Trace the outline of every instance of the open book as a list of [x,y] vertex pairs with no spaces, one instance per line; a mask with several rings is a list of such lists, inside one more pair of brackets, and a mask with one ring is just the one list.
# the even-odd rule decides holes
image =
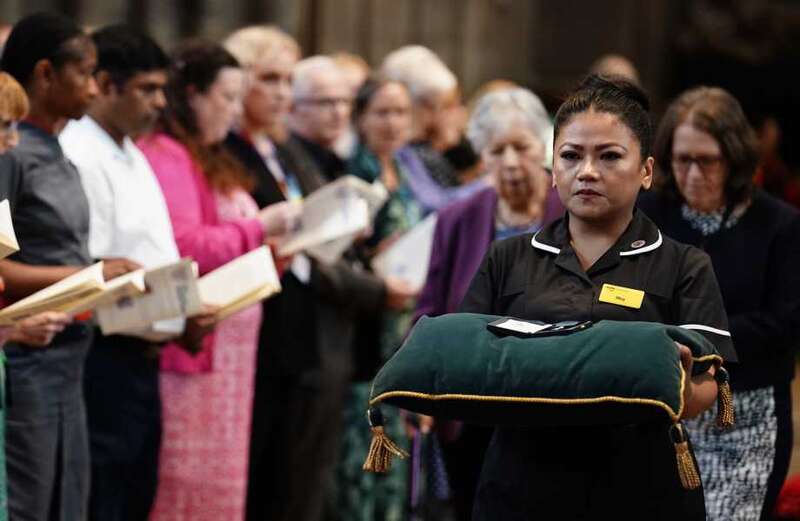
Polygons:
[[385,251],[375,256],[371,264],[374,272],[384,278],[390,276],[405,280],[415,289],[422,289],[426,281],[436,224],[436,214],[431,214],[388,247]]
[[279,254],[288,256],[305,250],[313,255],[321,257],[326,261],[336,260],[350,245],[356,236],[368,228],[374,215],[386,199],[385,191],[382,193],[370,184],[353,176],[345,176],[318,189],[304,200],[300,229],[285,240],[279,247]]
[[138,270],[105,282],[103,276],[103,262],[101,261],[27,297],[5,308],[0,311],[0,324],[7,325],[32,315],[46,311],[56,311],[72,314],[77,314],[126,296],[142,294],[146,291],[143,271]]
[[281,287],[277,271],[270,251],[268,247],[263,246],[239,257],[202,277],[197,281],[201,299],[204,304],[218,307],[217,318],[221,320],[280,291]]
[[110,301],[97,308],[96,315],[103,334],[108,335],[117,333],[132,334],[155,340],[164,340],[181,332],[182,323],[173,319],[200,313],[203,308],[191,259],[185,259],[178,262],[144,272],[143,277],[148,292],[138,295],[130,295]]
[[[339,260],[346,250],[350,248],[361,230],[359,232],[348,234],[336,239],[331,240],[321,244],[307,248],[306,252],[320,262],[327,264],[331,264]],[[388,193],[383,185],[377,181],[370,185],[356,178],[357,183],[353,183],[353,187],[357,190],[360,196],[364,198],[368,205],[370,224],[374,221],[376,215],[388,198]]]
[[10,205],[8,200],[3,200],[0,204],[0,259],[4,258],[18,251],[19,247],[13,226],[10,209]]

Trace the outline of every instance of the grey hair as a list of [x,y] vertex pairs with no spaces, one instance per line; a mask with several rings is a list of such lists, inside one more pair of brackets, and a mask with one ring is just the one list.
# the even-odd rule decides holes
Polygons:
[[381,72],[388,79],[402,83],[407,87],[414,101],[418,102],[429,96],[451,91],[458,86],[456,77],[440,58],[432,50],[420,45],[410,45],[399,48],[386,56],[381,66]]
[[552,163],[553,127],[550,117],[539,97],[526,88],[512,88],[488,93],[479,100],[469,120],[466,131],[467,137],[475,150],[479,153],[489,144],[496,133],[504,130],[514,123],[520,123],[533,132],[544,148],[545,156],[544,164],[549,167]]
[[340,77],[344,83],[345,78],[341,69],[331,57],[322,55],[317,55],[299,61],[292,70],[292,94],[293,98],[298,99],[305,97],[312,89],[311,85],[314,77],[321,74],[331,76]]

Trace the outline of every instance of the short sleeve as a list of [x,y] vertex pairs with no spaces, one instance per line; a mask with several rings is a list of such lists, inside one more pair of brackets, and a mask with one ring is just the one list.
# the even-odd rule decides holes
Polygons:
[[726,362],[737,362],[737,357],[729,329],[727,317],[721,293],[709,256],[697,248],[688,247],[683,256],[674,296],[677,308],[678,325],[701,334],[714,344]]
[[0,154],[0,201],[8,199],[13,213],[20,186],[20,168],[18,163],[16,162],[12,153]]

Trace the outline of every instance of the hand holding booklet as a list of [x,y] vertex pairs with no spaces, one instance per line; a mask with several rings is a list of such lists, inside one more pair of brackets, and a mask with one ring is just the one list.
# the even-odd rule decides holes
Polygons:
[[180,317],[193,315],[201,312],[203,308],[191,259],[184,259],[178,262],[144,272],[143,276],[147,289],[146,293],[118,298],[99,307],[96,312],[98,322],[104,335],[121,333],[139,336],[153,340],[164,340],[181,333],[183,323],[172,320]]
[[198,287],[201,301],[206,305],[217,307],[217,319],[221,320],[276,293],[282,291],[280,281],[269,247],[263,246],[237,258],[221,267],[205,275],[198,280]]
[[145,286],[143,274],[140,269],[105,282],[103,276],[103,262],[101,261],[27,297],[8,306],[0,311],[0,325],[8,325],[32,315],[46,311],[58,311],[74,315],[94,308],[105,303],[127,296],[145,293]]
[[366,230],[370,225],[372,218],[386,199],[386,194],[368,183],[353,176],[345,176],[313,192],[304,201],[300,229],[285,240],[279,247],[280,255],[287,256],[304,251],[327,262],[334,262],[352,243],[356,236]]

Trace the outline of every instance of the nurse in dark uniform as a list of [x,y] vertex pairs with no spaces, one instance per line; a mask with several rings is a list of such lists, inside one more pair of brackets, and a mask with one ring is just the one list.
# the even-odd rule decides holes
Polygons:
[[[461,311],[505,315],[551,322],[566,320],[596,320],[647,321],[678,325],[697,331],[714,343],[727,361],[735,358],[719,289],[707,254],[669,239],[646,217],[634,208],[638,192],[651,186],[654,159],[650,155],[651,127],[645,93],[628,82],[589,76],[561,106],[556,116],[553,179],[568,215],[538,231],[493,244],[463,302]],[[496,428],[484,462],[473,514],[475,520],[679,519],[684,521],[706,519],[702,489],[685,490],[680,483],[672,440],[662,424],[637,424],[608,427],[552,428]],[[712,370],[686,380],[684,418],[693,417],[712,406],[718,393]],[[626,307],[604,301],[603,290],[607,285],[621,286],[632,295],[643,296],[640,306]],[[687,347],[676,345],[687,373],[691,375],[691,355]]]

